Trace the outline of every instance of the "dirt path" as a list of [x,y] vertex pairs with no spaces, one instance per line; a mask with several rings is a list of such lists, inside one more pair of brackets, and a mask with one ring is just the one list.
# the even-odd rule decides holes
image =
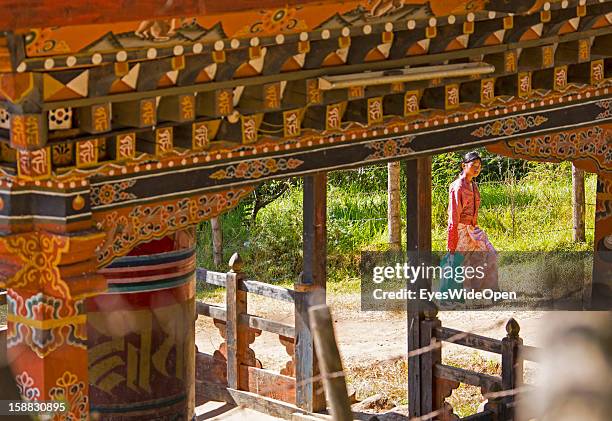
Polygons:
[[[347,367],[404,357],[406,353],[406,336],[407,326],[405,313],[377,312],[359,312],[359,295],[346,295],[327,298],[334,314],[336,335],[343,360]],[[548,321],[544,312],[483,312],[441,312],[439,316],[445,326],[500,339],[505,336],[505,324],[510,317],[514,317],[521,326],[520,334],[526,344],[537,346],[541,344],[538,332],[542,332]],[[251,346],[266,369],[279,370],[289,359],[276,335],[263,332]],[[249,313],[258,315],[293,325],[293,316],[290,305],[253,297],[249,304]],[[201,352],[211,353],[223,340],[209,319],[200,317],[196,326],[196,343]],[[449,345],[444,348],[445,354],[474,352],[459,346]],[[483,357],[495,359],[495,355],[482,352]]]
[[[378,394],[385,395],[396,409],[405,406],[407,377],[405,365],[407,324],[406,314],[402,312],[360,312],[359,295],[355,295],[328,296],[327,302],[332,308],[336,335],[344,365],[347,371],[348,379],[359,400]],[[547,327],[553,314],[544,312],[507,312],[441,312],[439,316],[444,326],[499,339],[506,335],[505,326],[510,317],[516,318],[521,327],[520,335],[528,345],[542,346]],[[445,363],[492,374],[500,374],[501,359],[499,355],[445,343],[443,347],[443,359]],[[278,372],[290,359],[276,335],[263,332],[251,346],[264,368]],[[293,325],[293,313],[291,304],[273,301],[260,297],[249,297],[249,313]],[[196,343],[201,352],[212,353],[223,341],[211,319],[200,317],[196,325]],[[454,407],[463,405],[464,414],[474,413],[483,399],[478,388],[470,386],[456,390],[451,398]],[[530,383],[535,382],[538,371],[536,364],[526,362],[525,380]],[[239,412],[232,414],[238,420],[243,414]],[[377,413],[385,411],[381,408]]]

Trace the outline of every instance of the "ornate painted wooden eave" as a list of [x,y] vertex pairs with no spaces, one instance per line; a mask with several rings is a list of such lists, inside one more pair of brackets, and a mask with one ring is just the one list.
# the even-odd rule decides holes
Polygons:
[[[99,385],[97,363],[88,368],[85,299],[91,300],[132,269],[157,278],[167,256],[123,257],[118,266],[108,265],[150,240],[179,236],[172,266],[188,278],[193,271],[193,238],[186,229],[235,207],[260,181],[417,157],[484,144],[496,152],[527,159],[570,160],[599,175],[597,203],[596,251],[609,244],[611,225],[610,171],[612,158],[610,136],[612,2],[595,0],[467,2],[463,0],[365,1],[213,1],[155,2],[49,1],[1,3],[0,9],[0,107],[0,286],[9,288],[9,350],[15,358],[13,369],[45,398],[56,396],[60,388],[75,385],[80,403],[71,416],[88,418],[88,383]],[[325,274],[311,275],[324,266],[324,174],[307,178],[308,257],[323,253],[305,264],[305,276],[324,284]],[[415,183],[408,220],[427,220],[427,209],[418,209],[415,198],[427,197],[429,178],[426,160],[411,160],[407,168]],[[419,222],[406,241],[427,250],[426,225]],[[302,381],[314,361],[299,357],[295,352]],[[316,407],[302,387],[298,404]],[[193,296],[183,301],[187,312]],[[49,361],[71,361],[69,366]]]
[[[344,4],[319,4],[196,18],[177,24],[172,35],[159,33],[177,22],[160,20],[155,30],[139,22],[106,24],[102,36],[97,25],[13,31],[7,35],[11,72],[2,75],[0,134],[2,138],[3,204],[1,219],[7,231],[29,231],[35,226],[60,232],[87,229],[93,220],[102,228],[110,213],[142,206],[162,205],[231,188],[230,195],[244,196],[253,182],[315,171],[347,167],[555,131],[609,122],[608,70],[611,10],[609,2],[563,2],[522,4],[525,14],[514,14],[491,3],[492,10],[460,11],[452,15],[434,15],[440,6],[434,3],[413,6]],[[395,69],[480,62],[495,66],[491,74],[329,90],[319,90],[319,77],[381,71],[393,74]],[[245,26],[252,15],[260,19]],[[215,215],[208,210],[201,217]]]

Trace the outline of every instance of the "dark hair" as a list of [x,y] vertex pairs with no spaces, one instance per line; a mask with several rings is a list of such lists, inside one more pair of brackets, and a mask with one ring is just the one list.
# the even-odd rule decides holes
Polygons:
[[475,151],[472,151],[465,154],[462,160],[462,163],[468,163],[477,160],[481,160],[482,162],[482,159],[479,154]]

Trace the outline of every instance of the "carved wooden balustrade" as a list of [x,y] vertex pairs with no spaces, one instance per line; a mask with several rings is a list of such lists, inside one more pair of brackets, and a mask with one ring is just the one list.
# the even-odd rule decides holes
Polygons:
[[[422,417],[444,421],[459,421],[451,406],[446,400],[461,383],[480,387],[483,395],[490,395],[484,411],[462,419],[462,421],[504,421],[513,419],[515,404],[522,390],[530,387],[523,383],[523,364],[525,360],[538,361],[539,348],[524,345],[519,335],[520,326],[513,318],[506,323],[507,336],[500,340],[444,327],[437,317],[437,310],[425,310],[425,317],[421,322],[420,339],[422,352],[409,358],[419,358],[420,368],[418,375],[410,374],[409,383],[419,382]],[[448,365],[442,363],[442,341],[501,355],[501,376],[487,374]]]
[[[248,279],[242,271],[242,263],[238,255],[234,255],[230,261],[231,271],[225,274],[201,269],[197,269],[197,280],[226,289],[226,307],[196,301],[196,311],[198,315],[212,318],[215,326],[219,329],[223,341],[212,355],[200,352],[196,352],[196,405],[212,400],[236,404],[247,403],[250,407],[289,418],[294,412],[304,412],[296,406],[296,394],[310,385],[310,381],[296,383],[296,330],[294,326],[247,313],[247,294],[254,294],[276,300],[294,304],[297,298],[307,296],[310,292],[303,292]],[[279,341],[289,355],[289,360],[279,373],[263,368],[250,346],[263,331],[278,335]],[[301,356],[307,360],[312,359],[305,352]]]

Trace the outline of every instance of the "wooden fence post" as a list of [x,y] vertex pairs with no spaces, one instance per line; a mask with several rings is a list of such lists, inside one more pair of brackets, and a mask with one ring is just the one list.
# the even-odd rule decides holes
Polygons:
[[[428,414],[435,410],[442,409],[437,407],[437,400],[435,394],[435,380],[433,372],[435,364],[441,363],[441,347],[435,347],[421,355],[421,410],[422,414]],[[441,327],[441,322],[437,317],[438,311],[434,304],[433,307],[424,311],[424,319],[421,323],[420,336],[420,344],[421,348],[436,345],[436,341],[434,329]]]
[[229,388],[241,390],[248,390],[248,378],[243,378],[240,368],[241,364],[245,361],[245,357],[249,343],[248,338],[248,326],[239,324],[240,314],[247,314],[247,292],[239,290],[239,284],[244,278],[244,274],[242,271],[243,261],[238,253],[234,253],[229,261],[230,271],[227,275],[226,288],[226,332],[227,354],[227,380]]
[[[519,347],[523,344],[523,340],[519,337],[520,327],[518,323],[514,318],[510,318],[506,325],[507,336],[502,339],[502,389],[505,391],[513,390],[523,384],[523,361],[519,355]],[[515,400],[513,394],[503,398],[504,405],[501,416],[502,421],[513,417],[514,410],[508,406]]]
[[573,240],[576,242],[584,242],[586,238],[585,233],[585,174],[584,170],[578,168],[572,163],[572,175],[573,197],[572,203],[573,209]]
[[[431,253],[431,175],[432,161],[431,157],[424,157],[405,161],[406,189],[406,241],[408,257],[412,257],[416,254],[420,256]],[[418,417],[424,414],[421,408],[421,360],[420,355],[408,356],[408,389],[409,417]],[[416,306],[414,301],[408,300],[407,309],[407,346],[409,354],[420,347],[420,329],[423,316],[420,306]],[[425,286],[427,280],[420,280],[411,286],[417,289]]]
[[316,351],[319,358],[319,366],[327,397],[330,404],[332,418],[336,421],[352,421],[353,418],[348,395],[343,368],[334,333],[333,325],[329,307],[325,304],[313,306],[308,310],[310,322],[314,337],[314,342]]

